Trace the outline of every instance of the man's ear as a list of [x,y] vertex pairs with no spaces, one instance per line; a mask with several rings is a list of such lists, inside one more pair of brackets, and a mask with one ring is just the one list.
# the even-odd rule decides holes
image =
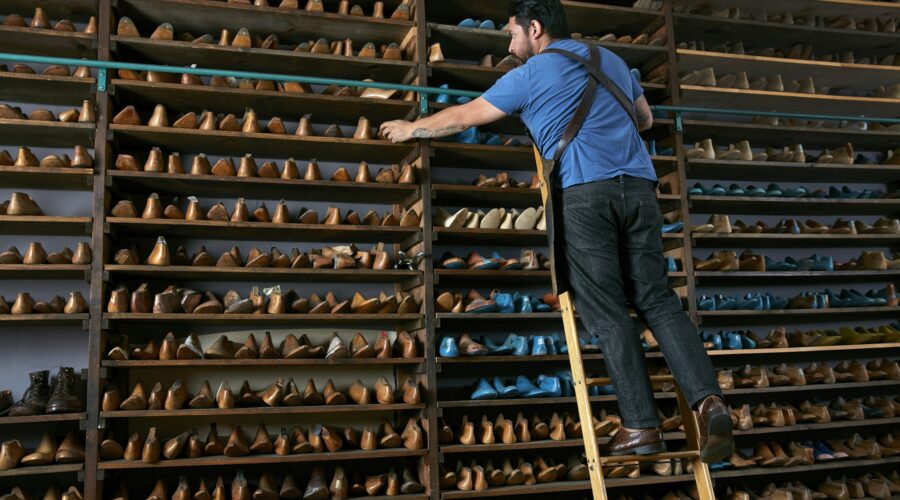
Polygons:
[[531,20],[529,28],[529,31],[531,31],[531,39],[536,39],[540,38],[543,34],[543,27],[541,23],[537,20]]

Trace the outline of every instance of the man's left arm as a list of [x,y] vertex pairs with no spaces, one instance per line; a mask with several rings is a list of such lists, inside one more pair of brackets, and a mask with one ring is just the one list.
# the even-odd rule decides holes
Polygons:
[[380,128],[380,132],[389,140],[395,143],[404,142],[411,139],[432,138],[444,137],[461,132],[470,127],[484,125],[504,118],[507,114],[493,105],[481,96],[465,104],[454,106],[413,122],[402,120],[396,120],[383,123]]

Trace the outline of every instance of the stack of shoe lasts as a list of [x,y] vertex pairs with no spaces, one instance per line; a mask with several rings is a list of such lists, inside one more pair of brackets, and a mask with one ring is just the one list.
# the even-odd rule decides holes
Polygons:
[[57,295],[48,301],[35,301],[29,292],[19,292],[11,305],[0,295],[0,315],[59,314],[80,314],[85,313],[89,310],[89,306],[83,295],[79,291],[69,292],[68,300],[61,296]]
[[432,220],[435,227],[455,228],[483,229],[494,230],[546,230],[546,224],[543,205],[536,208],[530,207],[523,210],[513,209],[508,211],[503,208],[490,209],[486,214],[483,210],[471,211],[465,207],[451,214],[439,206],[436,210]]
[[460,292],[443,292],[436,298],[435,307],[437,312],[472,313],[525,313],[558,311],[560,307],[557,297],[551,293],[545,294],[540,300],[530,294],[510,293],[503,293],[496,289],[491,292],[489,298],[485,298],[475,290],[471,288],[464,299]]
[[445,252],[440,259],[439,266],[444,269],[461,270],[502,270],[506,271],[523,270],[534,270],[549,269],[550,264],[548,258],[542,254],[529,249],[523,249],[518,258],[505,258],[497,252],[493,252],[491,257],[484,257],[476,252],[470,252],[465,260],[456,256],[451,252]]
[[559,334],[522,336],[512,333],[506,337],[504,342],[499,345],[485,335],[480,338],[481,342],[476,342],[467,334],[461,335],[458,341],[452,337],[448,336],[442,339],[439,348],[439,354],[444,357],[496,355],[531,356],[541,356],[563,354],[568,352],[565,342]]
[[[732,224],[728,215],[714,214],[709,217],[707,224],[691,225],[691,231],[696,233],[745,234],[823,234],[847,235],[866,234],[900,234],[900,219],[879,218],[871,225],[859,220],[852,220],[837,219],[831,226],[812,220],[804,222],[793,219],[781,219],[774,227],[758,220],[753,226],[739,220]],[[663,228],[665,233],[665,224]]]
[[17,157],[14,159],[7,150],[0,150],[0,166],[12,166],[26,168],[92,168],[94,164],[94,159],[86,148],[80,145],[74,147],[74,155],[72,159],[66,154],[59,155],[55,154],[50,154],[39,160],[29,148],[23,146],[19,148]]
[[523,375],[518,375],[514,381],[506,381],[497,376],[492,379],[482,378],[477,381],[469,399],[476,400],[522,398],[572,397],[574,394],[571,375],[567,372],[561,372],[554,375],[539,375],[536,379],[532,380]]

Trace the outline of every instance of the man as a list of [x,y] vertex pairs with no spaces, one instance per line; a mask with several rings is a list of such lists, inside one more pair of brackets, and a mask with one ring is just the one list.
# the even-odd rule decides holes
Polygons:
[[[555,168],[557,174],[548,177],[553,215],[548,226],[557,292],[569,291],[584,323],[605,354],[606,366],[616,388],[623,427],[603,449],[603,454],[651,454],[666,450],[638,335],[627,308],[629,302],[651,328],[689,404],[698,411],[701,434],[701,458],[708,463],[727,458],[734,451],[730,415],[723,402],[714,372],[696,329],[682,309],[680,299],[668,285],[661,238],[662,218],[654,190],[658,184],[653,165],[637,131],[649,128],[653,120],[647,101],[624,61],[606,49],[600,48],[600,69],[618,89],[619,98],[601,84],[580,129],[562,153]],[[584,64],[553,50],[566,50],[588,61],[590,54],[588,45],[568,38],[569,30],[560,0],[513,0],[509,11],[510,53],[526,62],[508,73],[481,97],[413,122],[393,121],[382,124],[381,131],[393,142],[446,136],[519,113],[544,158],[552,157],[581,100],[590,77]]]

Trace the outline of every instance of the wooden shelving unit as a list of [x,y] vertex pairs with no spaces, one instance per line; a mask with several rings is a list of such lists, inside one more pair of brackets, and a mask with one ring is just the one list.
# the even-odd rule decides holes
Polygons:
[[[379,425],[385,418],[400,432],[408,417],[433,430],[443,418],[455,428],[463,415],[476,422],[484,415],[541,415],[575,410],[574,398],[465,400],[476,377],[550,374],[568,367],[567,355],[441,357],[437,347],[444,336],[485,335],[500,343],[507,334],[542,335],[561,330],[559,313],[501,314],[436,313],[434,299],[442,290],[523,291],[539,297],[550,289],[550,271],[485,271],[441,269],[439,258],[448,247],[461,258],[471,251],[516,256],[523,247],[546,253],[546,232],[434,227],[435,209],[539,207],[539,191],[525,188],[483,188],[467,184],[481,171],[489,176],[505,170],[526,181],[534,168],[531,145],[499,146],[437,140],[405,143],[291,135],[299,117],[310,114],[317,129],[336,123],[351,130],[362,115],[374,125],[420,114],[418,95],[381,100],[326,95],[319,84],[308,94],[238,88],[128,80],[110,71],[103,91],[95,68],[90,79],[0,72],[4,102],[79,108],[85,99],[96,107],[96,124],[0,119],[5,147],[55,148],[70,154],[75,144],[89,148],[96,161],[93,169],[0,167],[0,184],[19,190],[92,191],[90,214],[29,217],[0,216],[0,234],[89,237],[95,258],[91,265],[0,265],[0,280],[89,281],[91,308],[88,314],[0,315],[0,326],[18,332],[43,325],[85,331],[89,349],[85,413],[0,418],[3,429],[69,426],[85,429],[86,463],[17,468],[0,473],[0,478],[57,475],[80,486],[86,499],[107,498],[123,480],[136,498],[151,489],[136,478],[159,476],[185,475],[191,483],[214,468],[284,471],[320,463],[342,465],[350,472],[409,467],[416,477],[420,461],[429,464],[420,480],[428,492],[400,497],[412,500],[492,497],[585,495],[588,481],[568,481],[474,491],[439,490],[439,464],[451,471],[457,461],[546,456],[558,461],[580,452],[580,439],[485,445],[439,444],[436,431],[426,435],[423,450],[387,449],[279,456],[177,458],[156,463],[99,460],[98,444],[109,433],[123,444],[131,433],[174,423],[202,427],[222,419],[250,427],[264,421]],[[505,2],[415,1],[411,20],[389,19],[401,0],[387,0],[384,19],[337,14],[337,0],[324,0],[325,13],[294,9],[200,0],[45,0],[41,5],[52,20],[98,18],[96,35],[0,26],[4,52],[334,78],[484,90],[506,72],[476,64],[486,54],[503,58],[510,45],[507,31],[457,27],[464,18],[506,23]],[[584,36],[651,34],[665,26],[664,45],[597,42],[646,74],[665,62],[667,83],[641,83],[651,104],[876,117],[900,117],[900,99],[861,97],[881,85],[897,83],[897,66],[832,63],[676,48],[679,42],[703,41],[707,48],[740,40],[748,51],[789,48],[800,40],[821,53],[852,51],[858,56],[887,55],[897,43],[896,33],[810,27],[680,12],[680,8],[723,0],[666,0],[658,12],[589,1],[563,0],[571,30]],[[708,137],[720,148],[747,139],[755,149],[803,144],[809,155],[850,142],[871,161],[900,145],[900,131],[805,125],[760,125],[746,116],[688,115],[659,117],[642,136],[668,155],[651,157],[666,190],[657,198],[664,214],[692,225],[717,212],[750,222],[755,216],[871,220],[900,215],[897,199],[854,200],[689,196],[686,190],[695,183],[877,184],[882,191],[897,188],[899,166],[702,160],[686,158],[685,149]],[[813,283],[814,288],[897,283],[900,271],[796,272],[694,272],[693,257],[717,249],[881,249],[888,255],[900,248],[900,234],[818,235],[693,233],[662,234],[664,250],[679,261],[679,271],[668,274],[692,320],[707,330],[807,324],[837,326],[896,322],[898,307],[834,308],[817,310],[699,311],[695,299],[723,288]],[[370,382],[383,375],[397,388],[409,376],[421,385],[422,403],[100,412],[100,400],[111,385],[124,392],[149,373],[168,379],[201,377],[224,371],[305,380],[312,372],[319,388],[332,376],[343,389],[356,376]],[[227,283],[304,288],[349,299],[355,291],[372,297],[371,288],[411,293],[421,308],[414,314],[225,315],[105,313],[110,290],[124,282],[132,289],[143,281],[225,293]],[[407,331],[416,339],[416,357],[375,359],[109,360],[104,357],[120,334],[129,335],[132,349],[171,330],[179,340],[194,330],[203,335],[239,332],[232,340],[267,331],[338,331],[346,342],[355,332]],[[108,209],[119,199],[143,200],[152,191],[170,197],[198,196],[205,208],[221,198],[246,197],[252,211],[259,201],[354,204],[399,216],[410,207],[420,215],[422,227],[338,226],[112,218]],[[203,244],[215,255],[242,241],[261,248],[383,243],[387,253],[426,254],[417,270],[238,268],[114,264],[114,251],[136,243],[143,259],[159,235],[194,252]],[[258,163],[294,158],[302,171],[308,160],[345,166],[352,173],[361,161],[369,162],[370,172],[408,162],[417,170],[414,185],[203,176],[115,170],[117,154],[133,154],[140,166],[154,146],[169,154],[206,154],[211,161],[252,154]],[[708,351],[716,368],[751,366],[898,359],[900,343]],[[257,113],[262,124],[278,115],[289,125],[288,135],[193,130],[110,124],[124,106],[135,105],[145,119],[157,103],[166,107],[170,120],[185,112]],[[725,390],[728,404],[797,403],[803,399],[897,395],[900,380]],[[843,460],[807,466],[716,471],[717,486],[804,480],[895,468],[900,459],[889,457],[879,460]],[[755,440],[780,441],[878,434],[895,428],[900,417],[736,430],[739,446],[752,447]],[[831,96],[680,85],[679,75],[712,66],[718,77],[745,70],[751,78],[779,73],[786,82],[811,76],[817,87],[831,87]],[[860,0],[736,0],[726,3],[744,12],[813,11],[822,16],[898,17],[898,4]],[[400,61],[295,52],[296,44],[322,37],[330,41],[351,39],[357,51],[366,43],[400,45],[406,58]],[[183,42],[179,34],[219,36],[221,29],[279,36],[278,50]],[[645,470],[639,479],[610,479],[607,486],[637,495],[690,486],[692,475],[656,476]],[[484,129],[525,140],[522,124],[510,117]],[[117,36],[115,29],[122,15],[133,19],[143,38]],[[149,35],[162,22],[174,25],[176,40],[150,40]],[[8,0],[7,10],[31,18],[33,1]],[[592,396],[594,405],[615,412],[616,395]],[[440,42],[447,62],[428,63],[428,47]],[[653,394],[659,403],[670,410],[676,395],[668,391]],[[648,365],[663,367],[662,352],[644,352]],[[439,179],[460,177],[463,169],[477,172],[459,184]],[[599,365],[604,355],[592,352],[584,359]],[[429,97],[429,112],[448,108]],[[666,440],[684,441],[684,432],[669,432]],[[368,17],[375,1],[359,1]]]

